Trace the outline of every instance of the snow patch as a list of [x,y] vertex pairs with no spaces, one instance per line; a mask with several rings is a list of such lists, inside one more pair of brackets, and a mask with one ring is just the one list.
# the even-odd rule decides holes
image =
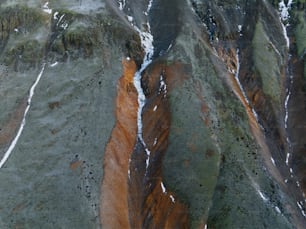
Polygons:
[[60,13],[56,11],[53,15],[53,19],[56,20],[58,20],[57,15]]
[[298,201],[297,204],[297,205],[300,209],[304,217],[306,217],[306,214],[303,208],[303,204],[302,201]]
[[157,143],[157,140],[159,139],[155,138],[154,141],[153,145],[154,147]]
[[127,16],[127,18],[129,22],[133,22],[133,20],[134,20],[132,16]]
[[126,4],[126,1],[124,0],[120,1],[122,0],[120,0],[118,1],[119,7],[119,9],[122,11],[124,8]]
[[171,195],[170,194],[170,198],[173,203],[175,203],[175,198]]
[[160,183],[163,193],[167,193],[166,190],[165,186],[164,185],[162,181],[161,184]]
[[275,209],[277,213],[281,214],[281,212],[279,208],[280,207],[275,206]]
[[281,0],[279,3],[279,10],[280,16],[282,21],[287,21],[290,17],[289,11],[291,8],[291,6],[293,2],[294,1],[290,0],[288,1],[287,6],[284,1],[285,0]]
[[167,93],[167,86],[162,75],[160,77],[160,85],[158,94],[160,94],[162,91],[164,93],[164,97],[166,97]]
[[288,166],[289,165],[289,161],[290,153],[287,153],[286,156],[286,165]]
[[156,104],[153,109],[154,113],[156,111],[158,106]]
[[265,202],[267,202],[269,200],[258,188],[257,191],[260,196],[263,200]]
[[271,160],[274,166],[276,166],[275,161],[272,156],[271,159]]
[[52,14],[52,9],[51,9],[48,7],[49,3],[50,2],[46,2],[43,6],[42,8],[44,12],[49,13],[47,14]]
[[59,64],[58,63],[57,61],[53,63],[49,66],[52,67],[54,67]]

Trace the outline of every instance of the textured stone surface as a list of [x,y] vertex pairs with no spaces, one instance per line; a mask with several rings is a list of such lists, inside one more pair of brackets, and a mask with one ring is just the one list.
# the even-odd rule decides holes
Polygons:
[[[44,66],[42,76],[35,89],[24,128],[14,150],[0,171],[0,228],[206,228],[304,228],[305,222],[305,129],[306,67],[305,54],[305,0],[297,0],[289,11],[290,17],[282,22],[279,13],[279,1],[243,1],[161,0],[147,1],[84,0],[76,1],[60,0],[40,1],[7,1],[0,2],[0,160],[4,155],[17,133],[28,105],[29,91]],[[144,145],[137,136],[137,91],[134,85],[134,73],[141,68],[145,51],[136,27],[147,31],[149,21],[155,49],[152,63],[143,71],[141,83],[146,99],[142,114]],[[146,149],[150,150],[149,167],[145,168],[148,159]],[[150,1],[151,11],[146,13]]]

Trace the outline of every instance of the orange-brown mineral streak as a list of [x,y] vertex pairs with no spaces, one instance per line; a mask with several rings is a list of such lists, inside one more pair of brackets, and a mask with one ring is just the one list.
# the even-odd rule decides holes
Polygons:
[[100,213],[102,228],[111,229],[117,229],[122,228],[126,229],[130,228],[128,212],[128,203],[127,199],[128,193],[128,188],[127,186],[129,159],[135,144],[137,132],[137,111],[138,107],[137,96],[137,92],[133,84],[133,78],[136,71],[136,65],[134,61],[130,60],[123,60],[123,75],[119,80],[117,89],[116,108],[116,124],[113,130],[109,141],[105,149],[104,164],[104,175],[102,184],[101,197]]
[[[245,107],[246,113],[248,117],[251,130],[257,142],[261,148],[263,153],[262,154],[264,160],[266,164],[269,168],[271,175],[285,188],[285,184],[280,173],[274,165],[272,164],[270,151],[265,139],[263,132],[254,114],[250,105],[244,96],[244,94],[235,78],[235,74],[230,72],[229,77],[229,84],[233,90],[235,94],[239,99],[244,107]],[[236,58],[236,50],[230,49],[227,53],[219,49],[219,54],[229,69],[234,69],[236,72],[238,64]]]
[[17,133],[17,128],[19,127],[22,120],[27,103],[27,98],[24,98],[16,108],[9,118],[7,122],[1,130],[0,128],[0,147],[4,146],[10,142],[13,138],[15,134],[16,131]]
[[[142,226],[145,228],[164,228],[168,229],[175,228],[189,228],[188,209],[177,198],[174,193],[170,192],[164,185],[162,182],[162,173],[161,169],[162,163],[162,155],[155,155],[158,153],[164,154],[167,148],[170,125],[170,112],[167,92],[168,93],[175,85],[181,84],[181,83],[185,77],[182,66],[178,63],[174,63],[173,65],[167,66],[156,64],[150,69],[150,75],[146,77],[148,78],[147,85],[150,93],[147,97],[149,101],[144,110],[143,115],[143,121],[144,139],[151,152],[151,158],[155,159],[149,163],[155,163],[152,177],[149,178],[154,181],[154,187],[145,199],[142,212],[143,222]],[[160,77],[162,74],[166,83],[168,91],[165,93],[157,93],[160,89]]]

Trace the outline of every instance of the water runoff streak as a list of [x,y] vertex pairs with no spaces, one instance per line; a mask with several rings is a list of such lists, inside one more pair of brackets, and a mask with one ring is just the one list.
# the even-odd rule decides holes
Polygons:
[[[147,19],[145,30],[142,30],[136,26],[133,22],[133,17],[127,15],[128,20],[134,28],[139,34],[141,40],[141,44],[145,52],[143,62],[139,70],[135,73],[134,78],[134,85],[137,91],[138,95],[138,100],[137,123],[137,136],[139,140],[144,147],[147,155],[146,164],[146,169],[149,166],[150,154],[151,153],[146,144],[143,138],[142,131],[142,113],[146,98],[142,87],[141,82],[142,74],[147,67],[152,61],[153,56],[154,52],[153,40],[153,36],[151,32],[150,24]],[[145,16],[148,16],[154,0],[150,0],[148,4],[147,9],[144,13]],[[125,5],[125,1],[119,1],[119,9],[122,11]],[[127,173],[130,174],[130,171]]]
[[44,63],[41,70],[38,75],[35,81],[31,87],[29,92],[26,109],[25,109],[22,121],[17,133],[15,137],[11,143],[8,149],[5,153],[3,157],[0,162],[0,168],[2,168],[5,163],[8,159],[15,147],[23,131],[26,121],[27,114],[31,106],[32,97],[33,97],[35,89],[39,82],[41,78],[45,68],[45,63]]

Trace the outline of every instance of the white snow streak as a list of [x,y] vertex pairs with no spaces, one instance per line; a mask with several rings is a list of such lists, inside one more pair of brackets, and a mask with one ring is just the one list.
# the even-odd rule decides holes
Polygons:
[[164,99],[167,95],[167,85],[164,80],[163,76],[161,74],[160,79],[160,86],[158,94],[160,94],[162,91],[164,94]]
[[[251,107],[251,105],[247,96],[239,79],[240,65],[239,53],[239,49],[237,49],[236,54],[237,69],[236,70],[230,69],[229,70],[230,73],[235,74],[235,79],[245,100],[249,107]],[[263,127],[259,122],[258,115],[253,107],[251,108],[252,112],[258,124],[261,128],[261,129],[265,129]]]
[[284,1],[285,0],[283,0],[279,2],[279,7],[280,17],[282,21],[287,21],[290,17],[289,11],[291,8],[291,6],[293,2],[294,1],[290,0],[288,1],[287,6]]
[[57,61],[53,63],[49,66],[52,67],[54,67],[59,64],[58,63]]
[[276,166],[275,161],[272,156],[271,159],[271,160],[274,166]]
[[175,203],[175,198],[171,195],[170,194],[170,198],[173,203]]
[[47,14],[52,14],[52,8],[51,10],[48,6],[49,2],[46,2],[43,6],[42,8],[44,12],[49,13]]
[[298,202],[297,203],[297,204],[301,211],[304,217],[306,217],[306,214],[303,208],[303,203],[301,203],[302,201]]
[[155,138],[154,141],[153,145],[154,147],[157,143],[157,140],[159,139]]
[[154,113],[156,111],[158,106],[156,104],[153,109]]
[[124,0],[120,1],[122,0],[120,0],[118,1],[119,7],[119,9],[122,11],[124,8],[126,4],[126,1]]
[[161,184],[160,183],[163,193],[167,193],[166,190],[165,186],[164,185],[162,181]]
[[258,188],[257,191],[260,196],[263,200],[265,202],[267,202],[269,200]]
[[[147,147],[146,143],[144,141],[142,134],[142,111],[145,104],[145,100],[146,100],[144,92],[141,83],[142,74],[143,72],[152,61],[152,57],[154,52],[153,39],[153,35],[151,34],[149,21],[146,24],[146,29],[147,30],[143,31],[135,25],[134,25],[133,21],[133,17],[127,15],[128,20],[134,28],[139,34],[141,40],[141,44],[145,52],[145,54],[143,62],[139,70],[135,73],[134,77],[133,82],[138,94],[138,100],[137,123],[137,134],[138,138],[143,145],[145,149],[147,156],[146,163],[146,167],[147,169],[149,165],[150,155],[150,151]],[[150,0],[149,3],[147,10],[147,14],[148,14],[151,8],[152,4],[152,0]],[[119,3],[121,2],[123,8],[125,4],[125,1],[122,2],[120,0]],[[120,3],[119,6],[121,6]]]
[[41,78],[45,68],[45,63],[44,63],[41,70],[36,79],[34,83],[31,87],[29,93],[28,99],[27,102],[27,106],[24,112],[23,118],[19,129],[16,135],[8,149],[4,155],[0,162],[0,168],[2,168],[5,163],[8,159],[15,147],[23,131],[24,127],[26,123],[26,117],[31,105],[32,98],[34,94],[35,89],[39,82]]

